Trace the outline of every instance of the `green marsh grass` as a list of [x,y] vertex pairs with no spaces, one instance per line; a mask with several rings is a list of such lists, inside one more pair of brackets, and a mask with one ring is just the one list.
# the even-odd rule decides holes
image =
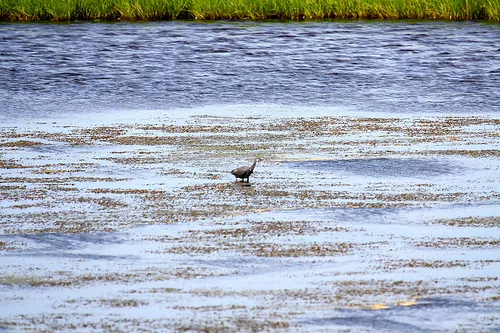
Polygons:
[[0,0],[0,21],[40,21],[109,20],[146,21],[184,19],[207,20],[244,20],[285,19],[289,20],[318,19],[428,19],[451,20],[483,20],[500,21],[500,0]]

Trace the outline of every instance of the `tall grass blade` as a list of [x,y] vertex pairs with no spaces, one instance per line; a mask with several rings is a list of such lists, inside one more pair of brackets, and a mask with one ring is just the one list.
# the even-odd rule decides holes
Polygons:
[[220,19],[238,20],[287,19],[297,20],[310,19],[433,19],[456,20],[483,20],[500,21],[500,0],[0,0],[0,21],[33,21],[42,20],[61,21],[84,20],[141,20],[145,21],[183,19],[213,20]]

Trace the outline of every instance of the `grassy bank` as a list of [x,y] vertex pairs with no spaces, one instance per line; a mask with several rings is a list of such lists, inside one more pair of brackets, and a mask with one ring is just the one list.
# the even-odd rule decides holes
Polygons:
[[147,21],[156,20],[189,19],[209,20],[218,19],[240,20],[245,19],[259,20],[266,19],[291,19],[295,20],[310,19],[431,19],[458,20],[485,20],[500,21],[500,0],[230,0],[71,0],[0,0],[0,21],[37,21],[41,20],[54,21],[93,20],[143,20]]

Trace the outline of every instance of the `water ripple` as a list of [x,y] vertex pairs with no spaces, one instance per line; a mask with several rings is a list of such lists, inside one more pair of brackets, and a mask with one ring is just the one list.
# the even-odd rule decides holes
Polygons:
[[6,117],[104,108],[169,108],[215,104],[263,103],[268,104],[348,106],[364,111],[389,111],[401,113],[498,112],[500,108],[500,30],[498,26],[472,22],[314,22],[303,23],[237,22],[198,23],[192,22],[156,22],[143,24],[120,23],[116,24],[2,24],[0,31],[0,90],[1,116]]

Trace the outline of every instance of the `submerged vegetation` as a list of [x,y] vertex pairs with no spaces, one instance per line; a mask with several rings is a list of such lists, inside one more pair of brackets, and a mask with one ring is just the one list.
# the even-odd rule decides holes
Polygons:
[[485,20],[500,21],[500,0],[234,0],[230,1],[216,0],[0,0],[0,21],[41,21],[108,20],[147,21],[180,19],[213,20],[217,19],[238,20],[290,19],[294,20],[315,19],[404,19]]
[[[0,333],[7,330],[47,332],[106,331],[232,332],[283,332],[324,331],[415,330],[414,321],[424,317],[422,331],[433,331],[445,325],[452,331],[490,332],[499,325],[500,261],[494,254],[500,245],[500,161],[495,154],[500,143],[500,119],[487,116],[377,116],[315,115],[272,113],[273,108],[255,108],[258,112],[231,115],[219,108],[211,114],[141,112],[108,121],[105,113],[84,125],[69,117],[52,121],[33,121],[0,125],[0,300],[2,311]],[[250,183],[236,182],[228,171],[253,156],[263,159]],[[34,303],[37,310],[25,312]]]

